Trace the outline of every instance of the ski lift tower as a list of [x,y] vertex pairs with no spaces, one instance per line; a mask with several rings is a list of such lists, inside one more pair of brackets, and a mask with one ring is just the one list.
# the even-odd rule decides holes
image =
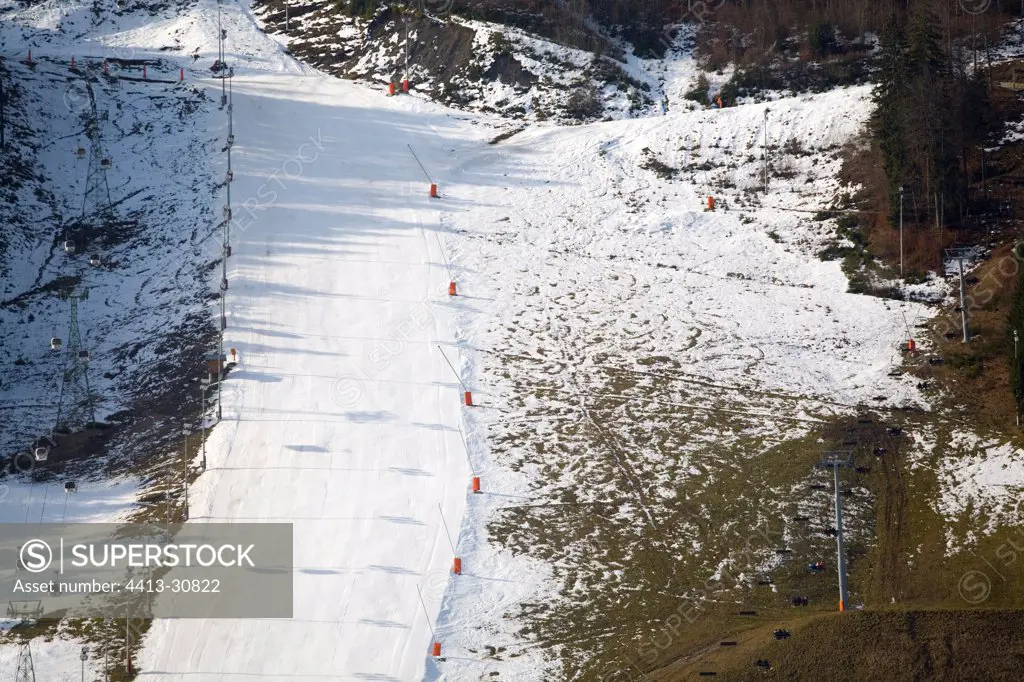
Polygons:
[[15,678],[15,682],[36,682],[33,663],[30,648],[30,643],[26,641],[20,644],[19,649]]
[[72,432],[80,429],[95,421],[95,413],[88,378],[89,351],[82,347],[78,318],[78,303],[88,299],[88,289],[76,287],[71,289],[61,289],[60,294],[61,300],[70,301],[70,327],[57,414],[56,431]]
[[90,141],[90,152],[81,218],[82,225],[95,216],[102,224],[111,219],[112,205],[106,171],[111,167],[111,162],[104,152],[100,127],[100,122],[107,119],[105,111],[103,119],[99,116],[91,83],[87,80],[86,85],[91,107],[89,120],[86,126],[86,134]]
[[958,264],[960,288],[960,306],[962,315],[963,343],[968,343],[970,339],[968,321],[968,304],[966,294],[964,267],[964,261],[971,260],[974,255],[974,249],[970,248],[953,248],[945,250],[945,260],[950,261],[955,260]]
[[837,561],[839,588],[839,611],[844,612],[847,599],[846,566],[843,531],[841,499],[841,491],[839,485],[839,468],[849,468],[853,465],[854,454],[852,450],[827,451],[822,457],[821,461],[814,466],[820,469],[832,469],[834,475],[835,517],[835,523],[837,543]]
[[222,0],[217,0],[217,19],[218,41],[218,57],[213,66],[214,77],[221,78],[222,87],[221,100],[221,109],[227,105],[228,97],[224,80],[224,72],[227,67],[225,59],[225,49],[224,42],[227,36],[227,29],[223,28],[221,16]]

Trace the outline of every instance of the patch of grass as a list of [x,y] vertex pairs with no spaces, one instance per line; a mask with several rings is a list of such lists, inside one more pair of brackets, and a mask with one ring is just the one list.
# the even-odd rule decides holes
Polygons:
[[1007,244],[994,250],[989,260],[982,263],[971,273],[977,280],[967,286],[969,328],[971,332],[971,342],[963,344],[961,314],[954,304],[943,308],[924,330],[918,332],[933,345],[936,355],[945,358],[945,364],[936,366],[924,364],[914,370],[917,377],[932,382],[942,389],[939,393],[941,403],[947,409],[955,409],[959,415],[977,428],[987,428],[1018,438],[1020,433],[1016,426],[1016,405],[1010,385],[1010,370],[1013,354],[1013,338],[1007,332],[1007,319],[1015,289],[1014,268],[1007,266],[1013,245]]
[[821,211],[815,214],[814,219],[820,221],[836,217],[836,238],[817,254],[822,261],[842,260],[842,269],[849,279],[849,292],[897,300],[902,300],[904,294],[898,285],[884,282],[890,275],[869,253],[866,235],[861,225],[857,214]]
[[[861,681],[927,679],[998,680],[1019,678],[1021,647],[1020,628],[1024,626],[1024,612],[988,610],[963,611],[915,610],[906,612],[890,611],[848,613],[841,617],[820,615],[779,622],[793,633],[790,639],[777,641],[771,636],[776,624],[766,624],[736,633],[737,647],[715,647],[697,661],[685,661],[669,670],[654,672],[647,679],[658,681],[693,679],[700,671],[717,670],[715,679],[744,680],[760,678],[755,662],[761,660],[770,663],[769,678],[804,680],[819,679]],[[826,655],[809,655],[809,652],[830,652]]]

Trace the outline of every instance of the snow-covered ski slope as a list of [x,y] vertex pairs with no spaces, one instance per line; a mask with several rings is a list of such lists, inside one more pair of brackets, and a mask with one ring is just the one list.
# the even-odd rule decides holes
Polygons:
[[420,678],[431,636],[416,589],[424,574],[449,567],[453,557],[439,511],[457,531],[470,474],[458,429],[461,391],[438,346],[456,362],[455,333],[446,300],[447,279],[435,237],[436,213],[407,144],[415,145],[426,164],[439,156],[446,137],[457,136],[444,118],[381,105],[381,96],[326,78],[248,73],[235,78],[235,207],[238,232],[230,264],[227,345],[237,349],[242,361],[228,379],[223,422],[214,430],[208,471],[193,490],[192,521],[278,521],[295,525],[295,615],[291,621],[165,621],[154,624],[142,667],[162,679],[245,679],[256,673],[271,679]]
[[[487,523],[503,506],[545,496],[544,465],[489,458],[487,437],[514,423],[559,439],[555,410],[582,419],[573,409],[626,388],[598,385],[609,365],[640,372],[669,355],[703,388],[680,397],[678,407],[735,411],[778,439],[780,417],[793,427],[884,395],[890,406],[921,401],[911,384],[888,376],[905,324],[928,314],[922,306],[848,294],[839,265],[814,258],[830,229],[809,216],[830,203],[836,190],[834,150],[857,132],[867,113],[864,88],[771,103],[769,136],[789,174],[764,201],[752,198],[760,184],[764,105],[564,129],[538,127],[493,147],[485,143],[495,132],[487,120],[325,77],[290,60],[239,4],[224,4],[229,60],[234,66],[234,252],[229,262],[227,346],[238,350],[240,362],[225,381],[224,416],[208,441],[209,467],[190,492],[192,522],[292,522],[295,529],[295,612],[293,620],[157,621],[147,635],[139,662],[143,679],[176,681],[489,679],[560,680],[559,650],[523,641],[518,604],[558,597],[557,569],[573,568],[580,547],[566,547],[561,568],[489,542]],[[96,57],[109,49],[182,60],[199,47],[205,65],[216,52],[216,4],[207,1],[163,18],[136,16],[95,28],[83,23],[81,38]],[[704,466],[716,449],[713,436],[670,458],[644,444],[636,453],[649,474],[651,507],[674,500],[672,484],[692,462]],[[622,481],[587,479],[585,443],[559,474],[581,481],[580,498],[598,497]],[[503,368],[510,357],[537,361],[539,381],[533,385]],[[480,406],[462,407],[462,389],[441,353],[457,368]],[[473,497],[463,435],[486,494]],[[465,563],[465,575],[452,578],[449,533]],[[653,158],[677,171],[671,181],[644,167]],[[434,201],[410,145],[441,189]],[[442,642],[444,661],[430,657],[431,625]],[[226,114],[217,111],[209,126],[227,136]],[[782,153],[789,139],[800,139],[808,154]],[[449,298],[447,259],[461,295]],[[703,211],[708,194],[718,197],[718,211]],[[57,9],[34,10],[55,26]],[[71,44],[46,46],[56,53],[74,54]],[[563,392],[559,384],[578,371],[581,378]],[[219,98],[220,83],[206,79],[211,97]],[[226,171],[220,152],[209,162]]]
[[[229,264],[227,347],[236,348],[241,360],[226,382],[224,417],[209,442],[209,468],[191,492],[192,522],[281,521],[295,525],[295,611],[293,620],[159,621],[150,630],[140,663],[146,679],[176,680],[307,679],[419,679],[428,661],[432,635],[416,589],[426,574],[447,572],[453,557],[442,516],[454,533],[459,530],[469,482],[466,452],[458,430],[462,390],[441,354],[460,364],[447,288],[448,280],[436,236],[437,214],[410,145],[428,168],[440,169],[453,146],[466,145],[467,131],[435,108],[419,112],[413,102],[386,101],[381,94],[293,67],[275,68],[276,47],[233,21],[231,51],[255,53],[255,60],[237,59],[233,89],[235,146],[233,152],[234,249]],[[438,600],[424,600],[435,619]]]

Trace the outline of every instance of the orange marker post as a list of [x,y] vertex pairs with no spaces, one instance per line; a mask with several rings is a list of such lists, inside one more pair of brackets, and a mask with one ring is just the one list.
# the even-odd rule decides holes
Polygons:
[[474,476],[472,478],[472,482],[471,486],[473,494],[477,494],[481,493],[480,477]]
[[435,657],[440,657],[441,653],[441,643],[434,641],[432,649],[432,655]]
[[438,198],[437,186],[435,183],[431,183],[430,186],[430,191],[429,196],[432,198]]
[[472,393],[468,390],[464,392],[464,401],[466,406],[473,406],[472,397]]
[[461,558],[455,557],[453,560],[453,573],[456,575],[461,575],[462,569]]
[[457,296],[456,292],[457,290],[455,281],[451,281],[448,288],[448,295],[451,296]]

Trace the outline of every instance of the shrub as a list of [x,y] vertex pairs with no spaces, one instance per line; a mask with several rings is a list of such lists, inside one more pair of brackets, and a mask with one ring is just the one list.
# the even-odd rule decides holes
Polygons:
[[695,86],[684,95],[685,99],[697,102],[702,105],[706,105],[709,100],[709,83],[705,75],[702,72],[698,77]]
[[575,89],[570,95],[566,104],[566,114],[570,117],[579,120],[583,120],[596,117],[600,115],[603,109],[603,105],[598,98],[596,90],[593,86],[583,86]]
[[831,23],[823,22],[812,26],[809,31],[808,40],[809,46],[813,54],[818,57],[823,57],[838,51],[838,43],[836,39],[835,28]]

